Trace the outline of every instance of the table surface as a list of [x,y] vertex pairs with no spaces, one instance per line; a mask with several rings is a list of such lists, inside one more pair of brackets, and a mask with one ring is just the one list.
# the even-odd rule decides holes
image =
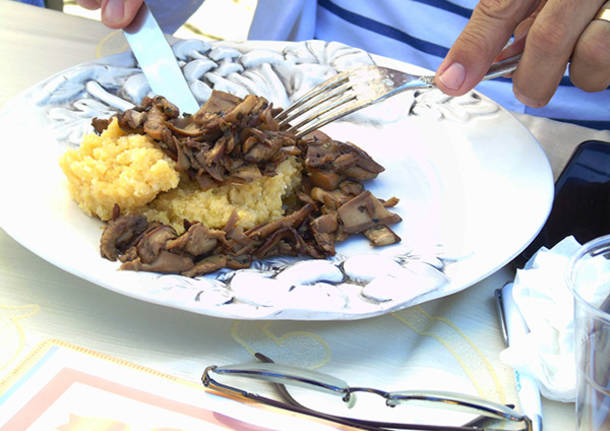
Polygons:
[[[503,348],[493,301],[493,291],[515,276],[508,268],[504,268],[468,289],[449,297],[376,318],[345,322],[245,321],[207,317],[143,302],[114,293],[62,271],[30,252],[0,229],[0,380],[39,342],[53,338],[80,345],[195,381],[207,365],[248,361],[254,351],[260,351],[280,361],[321,370],[338,376],[352,383],[399,388],[412,388],[429,381],[431,372],[450,384],[499,402],[517,404],[512,370],[500,362],[499,353]],[[4,0],[0,0],[0,77],[0,105],[32,85],[57,72],[79,63],[124,50],[126,46],[120,32],[111,31],[97,22]],[[587,139],[610,139],[610,134],[523,115],[517,115],[544,147],[556,176],[575,145]],[[575,422],[573,405],[545,400],[543,404],[545,429],[569,429]]]

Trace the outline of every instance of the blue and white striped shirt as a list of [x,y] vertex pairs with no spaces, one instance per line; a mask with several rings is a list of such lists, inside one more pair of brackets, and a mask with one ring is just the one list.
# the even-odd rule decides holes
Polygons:
[[[317,39],[341,42],[377,54],[393,58],[432,70],[437,69],[453,43],[468,21],[478,0],[290,0],[259,0],[248,38],[258,40],[300,40]],[[599,129],[610,129],[610,88],[598,93],[587,93],[575,87],[565,75],[557,91],[547,106],[540,108],[532,108],[522,104],[513,96],[511,79],[502,78],[480,83],[476,89],[512,111],[571,122]]]

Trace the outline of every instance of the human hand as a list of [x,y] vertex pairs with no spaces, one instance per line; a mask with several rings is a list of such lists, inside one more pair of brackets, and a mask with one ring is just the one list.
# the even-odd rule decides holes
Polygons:
[[101,8],[101,18],[103,23],[108,27],[117,29],[126,27],[132,22],[144,0],[77,0],[77,3],[82,7],[93,10]]
[[[556,90],[563,76],[566,66],[570,61],[570,78],[574,85],[588,92],[601,91],[610,86],[610,22],[595,18],[600,8],[610,8],[610,0],[481,0],[475,8],[470,20],[437,70],[436,81],[439,88],[449,95],[458,96],[470,91],[482,78],[493,61],[523,52],[519,66],[512,76],[514,94],[524,104],[534,107],[540,107],[547,104]],[[515,42],[504,49],[512,34]]]

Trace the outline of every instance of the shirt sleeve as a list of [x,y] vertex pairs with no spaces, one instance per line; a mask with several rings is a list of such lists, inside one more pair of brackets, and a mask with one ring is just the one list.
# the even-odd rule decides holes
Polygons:
[[172,34],[187,21],[190,16],[202,5],[204,0],[175,0],[171,1],[163,0],[147,0],[146,2],[156,19],[164,33],[168,34]]
[[315,35],[316,21],[316,12],[317,0],[258,0],[258,4],[253,19],[249,32],[248,39],[253,40],[294,40],[296,41],[313,39]]

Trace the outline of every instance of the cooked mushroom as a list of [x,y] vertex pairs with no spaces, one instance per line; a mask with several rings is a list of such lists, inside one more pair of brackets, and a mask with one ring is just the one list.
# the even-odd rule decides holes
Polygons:
[[345,232],[350,233],[360,233],[376,225],[392,225],[402,220],[397,214],[389,212],[378,199],[373,196],[369,191],[364,191],[341,206],[337,210],[344,227]]
[[235,122],[241,119],[253,111],[256,106],[259,99],[256,95],[247,95],[239,104],[229,111],[228,110],[224,117],[226,122]]
[[294,228],[290,227],[282,227],[269,236],[265,243],[256,250],[255,256],[259,259],[279,255],[308,255],[306,243]]
[[217,271],[219,269],[226,267],[227,261],[227,256],[223,255],[214,255],[205,258],[196,263],[195,265],[188,269],[182,272],[182,276],[183,275],[190,277],[195,277]]
[[340,190],[327,191],[322,189],[318,187],[314,187],[310,193],[311,196],[314,200],[323,203],[327,207],[332,210],[334,210],[338,208],[342,205],[349,201],[353,197],[344,193]]
[[373,246],[377,247],[390,245],[399,242],[400,238],[388,227],[384,225],[378,225],[370,228],[364,231],[364,235],[368,238]]
[[383,201],[382,202],[384,207],[388,208],[396,206],[398,204],[399,200],[397,197],[391,197],[390,199]]
[[307,149],[305,159],[305,167],[312,168],[325,169],[358,181],[366,181],[374,178],[385,169],[373,160],[366,152],[352,143],[335,141],[320,131],[316,131],[303,138],[302,143]]
[[142,127],[145,134],[149,135],[153,139],[161,140],[163,137],[164,130],[168,128],[166,122],[168,118],[164,108],[165,103],[155,103],[153,102],[150,109],[147,114]]
[[128,261],[121,265],[121,270],[146,271],[164,273],[181,273],[187,271],[194,265],[191,257],[183,255],[177,255],[163,249],[152,263],[143,263],[139,257],[134,260]]
[[355,157],[355,165],[365,171],[370,173],[373,179],[380,173],[384,171],[384,168],[376,162],[363,150],[354,144],[349,142],[341,143],[339,141],[340,151],[343,154],[348,154],[351,156]]
[[124,129],[138,130],[142,130],[144,122],[147,118],[147,113],[134,110],[127,110],[124,114],[119,116],[119,126]]
[[106,226],[102,234],[100,244],[101,255],[108,260],[115,261],[119,255],[129,247],[134,240],[138,238],[141,233],[145,231],[148,226],[148,222],[145,216],[135,214],[118,217],[110,221]]
[[161,251],[165,249],[167,241],[176,237],[177,235],[175,231],[171,226],[159,224],[150,228],[142,234],[136,245],[137,254],[143,263],[149,264],[155,261],[161,252]]
[[322,167],[332,163],[339,155],[339,148],[331,139],[319,132],[316,135],[317,138],[307,145],[307,150],[305,160],[305,165],[310,168]]
[[339,188],[343,193],[354,196],[359,194],[364,190],[364,186],[361,183],[353,181],[347,180],[345,181],[344,181],[339,184]]
[[279,229],[288,227],[293,228],[297,228],[313,210],[313,206],[310,204],[306,204],[298,210],[277,220],[269,222],[259,227],[247,231],[246,234],[249,238],[258,239],[265,238]]
[[106,130],[111,120],[107,119],[94,118],[91,123],[94,129],[97,134],[101,134],[104,130]]
[[343,177],[336,172],[331,170],[323,169],[310,168],[308,171],[312,184],[325,190],[330,191],[335,190],[339,185]]
[[[322,132],[315,131],[300,139],[291,132],[281,130],[273,117],[277,111],[263,98],[251,95],[243,99],[215,90],[208,101],[193,115],[179,117],[176,108],[162,97],[145,98],[142,105],[118,115],[120,127],[131,133],[144,133],[152,137],[156,145],[175,161],[175,167],[205,190],[229,183],[247,183],[265,176],[275,176],[278,165],[289,156],[297,158],[303,168],[301,184],[292,196],[284,202],[287,208],[286,215],[244,231],[236,212],[232,213],[222,230],[211,229],[198,222],[185,222],[185,232],[179,237],[173,228],[157,223],[148,224],[145,217],[136,215],[118,216],[108,224],[103,234],[100,247],[103,256],[111,260],[121,259],[122,269],[182,274],[193,278],[225,267],[236,269],[249,267],[253,259],[284,255],[323,258],[335,254],[335,245],[354,234],[363,233],[375,247],[392,244],[401,240],[388,226],[401,221],[400,217],[387,209],[399,201],[394,197],[383,202],[364,189],[363,183],[376,177],[384,169],[364,151],[355,145],[334,140]],[[99,120],[98,128],[107,127],[105,121]]]
[[227,181],[233,183],[245,183],[253,181],[262,177],[262,174],[259,168],[255,165],[246,165],[231,171],[231,176],[227,178]]
[[231,110],[241,102],[240,98],[229,93],[215,90],[213,90],[211,96],[201,108],[196,113],[191,116],[196,123],[200,123],[204,122],[203,114],[211,113],[228,112]]
[[173,106],[162,97],[146,98],[142,106],[119,114],[119,126],[129,132],[147,134],[159,143],[159,147],[177,162],[176,169],[187,174],[205,189],[228,183],[240,183],[252,181],[259,177],[257,171],[264,175],[274,175],[277,167],[288,155],[296,155],[300,153],[294,134],[279,130],[279,127],[271,115],[272,109],[270,104],[263,98],[251,95],[242,100],[222,92],[214,91],[211,97],[199,111],[190,116],[178,118]]
[[311,221],[310,226],[316,242],[320,249],[328,256],[335,254],[335,245],[336,237],[335,232],[338,230],[339,226],[336,212],[332,212],[320,216]]
[[189,227],[187,231],[178,237],[167,242],[166,246],[167,250],[175,253],[178,252],[186,253],[193,256],[199,256],[210,252],[217,246],[219,239],[224,238],[225,233],[222,231],[208,229],[206,226],[200,223],[194,223]]

